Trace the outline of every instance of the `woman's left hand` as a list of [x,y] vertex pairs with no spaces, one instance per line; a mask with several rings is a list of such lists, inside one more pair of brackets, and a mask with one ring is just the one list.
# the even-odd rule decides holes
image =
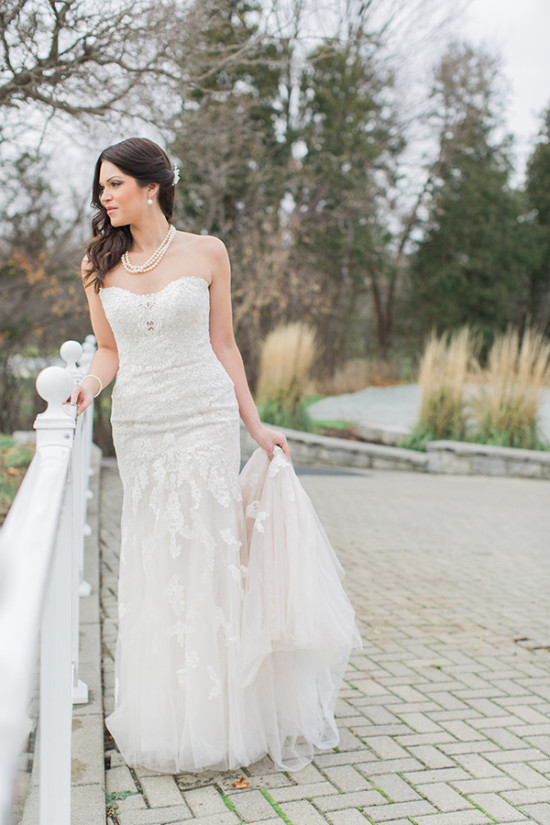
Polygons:
[[273,458],[273,452],[276,445],[280,446],[288,459],[290,460],[290,454],[285,435],[278,431],[269,429],[263,426],[253,436],[254,440],[267,452],[270,460]]

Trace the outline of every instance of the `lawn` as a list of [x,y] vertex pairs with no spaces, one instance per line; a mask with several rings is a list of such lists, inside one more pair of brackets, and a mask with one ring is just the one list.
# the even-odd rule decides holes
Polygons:
[[17,443],[9,436],[0,433],[0,523],[3,522],[28,466],[32,460],[35,450],[34,445]]

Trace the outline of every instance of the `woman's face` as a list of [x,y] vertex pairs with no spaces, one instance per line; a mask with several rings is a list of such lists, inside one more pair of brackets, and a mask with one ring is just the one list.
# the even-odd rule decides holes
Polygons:
[[108,213],[112,226],[122,226],[136,223],[143,215],[147,207],[147,200],[149,196],[149,188],[139,186],[135,178],[122,172],[116,165],[106,160],[101,163],[99,181],[100,200]]

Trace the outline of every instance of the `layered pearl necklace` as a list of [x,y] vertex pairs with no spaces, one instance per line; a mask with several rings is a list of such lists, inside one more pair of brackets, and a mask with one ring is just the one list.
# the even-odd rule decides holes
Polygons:
[[171,224],[168,232],[157,249],[143,265],[133,265],[130,262],[127,250],[121,257],[121,261],[124,268],[131,273],[142,273],[150,271],[158,265],[176,234],[176,228]]

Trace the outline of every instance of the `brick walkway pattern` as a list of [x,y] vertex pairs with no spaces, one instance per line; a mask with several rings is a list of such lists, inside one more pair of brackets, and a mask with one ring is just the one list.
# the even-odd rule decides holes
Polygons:
[[[328,825],[467,825],[536,823],[550,825],[550,485],[545,481],[428,475],[393,472],[343,473],[303,474],[301,479],[319,513],[346,570],[345,585],[356,609],[366,649],[352,656],[338,704],[341,744],[332,751],[319,752],[312,764],[297,774],[277,771],[268,758],[244,770],[247,785],[235,788],[240,772],[169,775],[129,769],[106,733],[107,802],[111,825],[240,825]],[[105,712],[110,713],[113,700],[113,656],[116,633],[116,588],[121,490],[115,464],[106,461],[102,470],[101,549]]]

